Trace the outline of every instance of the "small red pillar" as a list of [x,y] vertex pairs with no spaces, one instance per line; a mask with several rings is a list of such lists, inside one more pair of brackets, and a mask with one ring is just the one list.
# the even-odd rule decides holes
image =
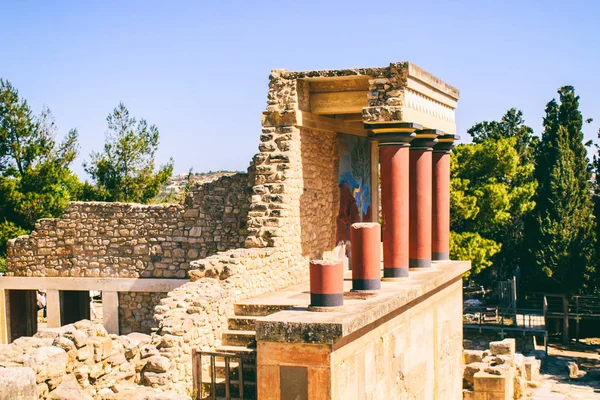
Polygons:
[[310,263],[310,289],[311,307],[334,307],[343,305],[343,275],[344,273],[342,260],[312,260]]
[[352,247],[352,286],[353,290],[379,290],[381,287],[381,258],[380,254],[381,242],[381,227],[379,223],[356,223],[351,226],[350,235],[350,239]]
[[420,125],[409,123],[388,123],[382,124],[365,125],[374,133],[370,136],[379,143],[380,160],[382,223],[384,271],[383,275],[384,279],[391,279],[408,277],[409,257],[409,149],[410,143],[415,137],[415,130],[422,129]]
[[433,176],[432,193],[433,202],[432,215],[433,220],[432,227],[432,260],[437,261],[449,260],[450,222],[450,154],[455,141],[459,139],[458,135],[446,134],[438,137],[438,143],[433,146],[433,157],[432,172]]
[[410,227],[409,260],[410,267],[431,267],[432,233],[432,150],[439,134],[437,130],[422,130],[417,133],[416,139],[412,142],[410,152],[410,216],[409,223]]

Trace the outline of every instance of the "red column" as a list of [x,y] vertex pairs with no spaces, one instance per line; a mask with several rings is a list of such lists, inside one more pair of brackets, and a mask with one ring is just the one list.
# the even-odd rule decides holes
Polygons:
[[409,220],[409,178],[408,174],[409,166],[409,146],[386,145],[380,147],[380,162],[381,188],[383,248],[384,256],[384,277],[391,278],[404,277],[408,276],[408,264],[409,254],[408,250]]
[[379,223],[356,223],[351,226],[350,237],[352,252],[352,286],[353,290],[379,290],[381,286],[381,257],[380,253],[381,245],[381,227]]
[[370,126],[373,132],[372,138],[379,142],[381,187],[382,224],[384,273],[384,279],[391,279],[408,277],[409,257],[409,144],[415,136],[414,131],[421,128],[418,124],[406,123],[396,123]]
[[431,267],[432,233],[432,147],[437,141],[438,132],[434,130],[419,131],[416,138],[411,145],[410,154],[410,214],[409,223],[410,227],[409,262],[409,267]]
[[449,260],[450,220],[450,156],[451,150],[454,146],[453,142],[459,138],[455,135],[443,135],[438,138],[438,142],[433,149],[433,157],[432,170],[433,177],[432,192],[433,203],[432,216],[433,220],[432,227],[432,260],[436,261]]
[[341,260],[330,261],[320,260],[311,260],[310,265],[310,289],[311,307],[334,307],[343,305],[343,274],[344,276],[343,264]]

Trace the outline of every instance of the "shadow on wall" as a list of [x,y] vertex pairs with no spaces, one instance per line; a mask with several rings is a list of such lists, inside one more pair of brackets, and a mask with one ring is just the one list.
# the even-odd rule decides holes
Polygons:
[[310,258],[322,258],[323,252],[332,250],[336,243],[336,217],[338,212],[340,199],[338,184],[338,168],[339,162],[338,137],[335,133],[301,128],[301,145],[303,192],[300,197],[300,217],[302,256]]

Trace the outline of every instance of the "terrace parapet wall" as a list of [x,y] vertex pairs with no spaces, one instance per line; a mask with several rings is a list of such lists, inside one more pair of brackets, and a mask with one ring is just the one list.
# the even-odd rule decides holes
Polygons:
[[167,204],[145,205],[129,203],[72,202],[61,218],[39,220],[32,234],[11,240],[8,245],[8,275],[19,276],[74,277],[136,278],[187,278],[191,261],[233,248],[242,247],[247,234],[246,229],[248,210],[248,174],[239,173],[234,175],[222,177],[214,181],[192,187],[183,204]]

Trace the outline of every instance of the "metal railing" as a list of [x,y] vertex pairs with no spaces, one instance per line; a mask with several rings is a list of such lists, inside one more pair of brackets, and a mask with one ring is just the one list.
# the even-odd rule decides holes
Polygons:
[[[246,386],[248,386],[247,382],[244,377],[244,368],[249,365],[256,366],[256,354],[242,354],[219,352],[203,352],[193,349],[192,354],[193,380],[193,387],[195,395],[194,400],[218,399],[218,389],[217,387],[221,382],[224,386],[224,399],[230,400],[234,391],[232,382],[237,382],[238,392],[240,400],[244,400]],[[224,360],[224,381],[218,382],[217,373],[217,358]],[[202,362],[204,357],[209,359],[208,380],[204,381],[203,367]],[[231,379],[232,372],[237,368],[237,379]],[[237,367],[231,367],[233,360],[237,361]],[[208,393],[205,397],[203,389],[208,387]]]
[[511,307],[507,309],[503,309],[499,307],[466,307],[463,312],[463,324],[479,327],[483,330],[485,326],[495,326],[501,329],[505,328],[512,330],[511,328],[522,330],[532,330],[545,331],[545,316],[543,310],[535,309],[516,309],[516,311]]

